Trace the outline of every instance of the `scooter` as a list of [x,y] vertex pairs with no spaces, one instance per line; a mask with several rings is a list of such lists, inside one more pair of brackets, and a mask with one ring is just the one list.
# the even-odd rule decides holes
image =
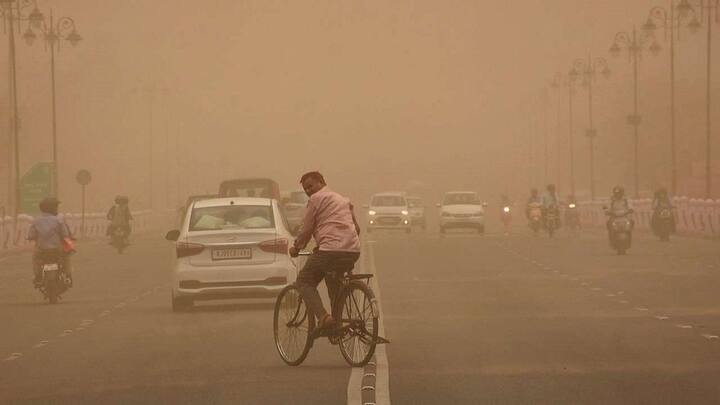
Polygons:
[[529,215],[528,213],[529,220],[529,226],[536,235],[542,227],[542,205],[539,203],[529,203]]
[[112,232],[111,238],[111,244],[118,250],[118,254],[122,254],[124,250],[129,244],[127,237],[127,232],[120,227],[116,227]]
[[570,231],[575,231],[580,229],[580,217],[578,209],[576,203],[569,203],[566,208],[564,213],[565,219],[565,223],[567,227]]
[[609,241],[612,248],[616,250],[618,255],[625,255],[627,251],[631,246],[633,226],[633,222],[630,218],[631,214],[635,211],[631,210],[623,210],[609,211],[605,206],[606,215],[610,216],[609,227]]
[[673,214],[672,207],[661,207],[656,210],[655,217],[654,229],[656,234],[660,239],[662,241],[670,241],[670,235],[673,231],[674,225],[674,218]]
[[555,232],[559,227],[559,211],[557,205],[552,205],[547,208],[545,215],[545,228],[548,233],[549,237],[553,237]]
[[62,257],[62,252],[51,250],[42,251],[38,254],[41,267],[41,280],[36,286],[50,304],[56,304],[61,299],[61,295],[73,284],[70,278],[66,273],[64,267],[64,261]]

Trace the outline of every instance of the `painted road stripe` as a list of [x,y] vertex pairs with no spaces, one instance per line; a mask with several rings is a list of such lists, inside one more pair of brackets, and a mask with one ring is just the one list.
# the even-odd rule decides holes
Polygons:
[[23,354],[21,353],[12,353],[10,356],[3,360],[6,361],[13,361],[23,356]]
[[677,328],[686,329],[692,329],[693,327],[692,325],[682,324],[677,324],[675,325]]
[[708,334],[702,334],[701,336],[709,340],[715,340],[720,339],[720,337],[716,335]]
[[43,340],[33,346],[32,348],[35,349],[37,349],[45,346],[50,342],[47,340]]
[[635,307],[634,310],[641,311],[649,311],[649,309],[645,307]]
[[660,315],[654,317],[657,319],[660,320],[668,320],[669,318],[668,316]]
[[[363,391],[367,392],[371,391],[365,388],[371,385],[363,386],[363,379],[366,374],[374,374],[375,378],[375,384],[372,390],[375,396],[375,404],[390,405],[389,380],[389,370],[385,345],[376,345],[374,360],[367,365],[375,368],[375,373],[367,373],[361,368],[352,368],[347,391],[347,401],[348,405],[357,405],[371,403],[362,401]],[[367,262],[368,268],[362,270],[375,275],[371,280],[373,290],[376,296],[378,308],[380,314],[378,330],[379,335],[385,337],[385,332],[383,318],[382,301],[378,275],[375,265],[373,244],[374,246],[374,241],[367,241],[363,250],[367,253]]]

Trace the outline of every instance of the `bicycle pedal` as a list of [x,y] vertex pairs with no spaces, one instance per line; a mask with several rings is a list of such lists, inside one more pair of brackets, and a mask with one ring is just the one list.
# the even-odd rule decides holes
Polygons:
[[376,339],[376,344],[387,344],[391,343],[390,340],[387,339],[383,337],[379,336]]

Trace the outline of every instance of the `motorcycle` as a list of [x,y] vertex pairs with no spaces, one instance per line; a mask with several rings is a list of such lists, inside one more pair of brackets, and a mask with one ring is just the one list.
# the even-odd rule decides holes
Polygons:
[[633,227],[633,223],[629,216],[633,213],[633,210],[625,210],[609,211],[605,207],[606,213],[610,218],[609,225],[609,241],[612,248],[616,250],[618,255],[625,255],[631,244]]
[[51,304],[55,304],[61,299],[61,295],[72,285],[72,281],[65,271],[64,266],[64,261],[62,257],[63,252],[51,251],[44,251],[38,254],[41,268],[41,281],[36,287]]
[[117,250],[119,254],[122,254],[124,250],[129,244],[127,237],[127,233],[126,230],[120,227],[116,227],[112,232],[111,237],[111,243]]
[[579,230],[580,226],[580,217],[578,209],[576,203],[569,203],[565,211],[565,223],[569,230],[574,231]]
[[670,241],[670,235],[674,229],[674,218],[673,214],[672,207],[661,207],[656,210],[655,215],[654,225],[653,227],[656,234],[660,239],[662,241]]
[[545,215],[545,228],[548,233],[549,237],[553,237],[555,232],[559,227],[559,211],[557,205],[550,205],[547,209]]
[[504,225],[505,229],[505,233],[508,234],[510,233],[510,226],[512,217],[511,212],[511,207],[509,206],[504,206],[501,215],[501,219]]
[[529,225],[532,230],[536,235],[538,233],[542,225],[542,205],[539,203],[530,203],[528,207],[529,211],[528,213],[529,221]]

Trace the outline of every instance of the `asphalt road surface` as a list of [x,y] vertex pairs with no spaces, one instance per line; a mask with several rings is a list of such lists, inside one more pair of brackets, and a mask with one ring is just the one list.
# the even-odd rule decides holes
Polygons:
[[272,341],[272,300],[236,301],[205,303],[186,313],[172,313],[168,287],[172,246],[158,237],[137,237],[127,252],[120,256],[102,242],[81,243],[75,261],[75,286],[59,305],[47,305],[31,287],[28,253],[0,257],[0,403],[155,403],[330,404],[370,402],[367,395],[373,392],[377,404],[390,400],[396,404],[517,404],[720,403],[720,252],[717,240],[678,238],[663,244],[647,234],[637,234],[628,256],[614,256],[600,231],[587,231],[572,236],[563,230],[556,238],[535,237],[518,228],[515,234],[455,232],[442,236],[431,229],[409,235],[380,231],[365,240],[361,271],[376,272],[385,335],[393,342],[378,352],[372,382],[366,378],[369,371],[348,368],[337,349],[324,342],[315,345],[304,365],[289,368],[279,359]]

